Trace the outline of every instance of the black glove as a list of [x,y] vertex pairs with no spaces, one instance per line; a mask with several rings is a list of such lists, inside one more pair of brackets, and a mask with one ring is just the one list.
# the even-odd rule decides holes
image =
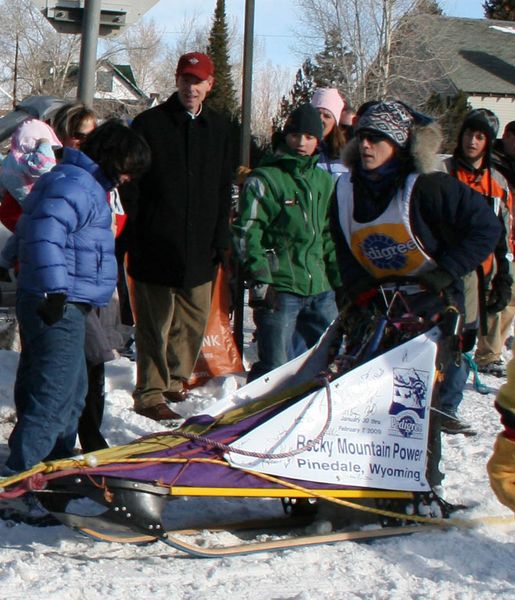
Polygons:
[[344,303],[345,296],[352,303],[361,307],[367,307],[378,294],[378,280],[367,274],[362,277],[353,284],[349,286],[345,292],[342,289],[339,293],[339,302],[338,307],[340,311]]
[[492,288],[489,293],[486,304],[487,312],[490,314],[495,314],[502,311],[510,302],[512,294],[512,277],[508,274],[501,275],[497,275],[492,282]]
[[222,268],[226,269],[228,265],[228,255],[226,250],[222,248],[214,248],[212,251],[212,262],[215,267],[220,264]]
[[269,284],[257,282],[249,287],[249,306],[252,308],[266,308],[271,309],[275,307],[277,298],[277,295],[274,288]]
[[0,281],[5,282],[10,282],[12,281],[9,273],[9,270],[3,267],[0,267]]
[[60,293],[56,293],[54,294],[47,294],[44,299],[40,304],[37,310],[37,313],[46,325],[51,326],[58,322],[62,318],[64,314],[66,298],[67,298],[66,294]]
[[430,271],[422,273],[418,276],[421,282],[428,290],[438,294],[448,287],[454,282],[454,278],[449,272],[444,269],[438,267]]

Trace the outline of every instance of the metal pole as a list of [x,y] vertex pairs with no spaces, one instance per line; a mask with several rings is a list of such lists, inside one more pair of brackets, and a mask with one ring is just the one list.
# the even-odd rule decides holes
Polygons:
[[246,0],[244,40],[243,69],[242,102],[242,128],[240,154],[240,165],[250,166],[251,118],[252,85],[253,65],[253,48],[255,0]]
[[17,86],[18,72],[19,48],[19,35],[20,34],[16,33],[15,57],[14,65],[13,80],[12,105],[16,109]]
[[87,105],[91,107],[93,103],[95,88],[96,58],[100,24],[101,6],[101,0],[85,0],[85,7],[83,11],[82,34],[80,55],[79,78],[77,94],[77,98]]
[[[240,165],[250,166],[251,117],[252,80],[253,58],[253,47],[255,0],[246,0],[245,7],[245,17],[244,40],[242,96],[242,118],[240,148]],[[244,281],[242,271],[238,264],[236,268],[236,284],[234,310],[234,335],[237,346],[242,356],[244,344],[243,328],[244,322]]]

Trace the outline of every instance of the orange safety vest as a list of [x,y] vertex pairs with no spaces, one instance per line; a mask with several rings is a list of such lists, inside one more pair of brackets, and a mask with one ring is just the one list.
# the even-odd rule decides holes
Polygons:
[[[470,170],[460,166],[453,158],[454,167],[449,173],[469,187],[482,194],[485,198],[490,199],[493,203],[493,209],[495,213],[503,219],[506,231],[506,239],[508,251],[511,255],[509,258],[510,262],[513,260],[513,247],[514,243],[513,234],[513,198],[507,182],[503,175],[493,167],[484,169],[479,172]],[[494,254],[492,253],[482,264],[484,274],[487,278],[492,274],[494,267]]]

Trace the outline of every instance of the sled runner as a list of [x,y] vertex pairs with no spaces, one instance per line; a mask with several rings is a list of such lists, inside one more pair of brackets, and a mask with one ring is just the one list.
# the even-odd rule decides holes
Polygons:
[[[446,527],[453,508],[433,493],[426,477],[427,449],[430,437],[431,404],[441,367],[443,347],[452,353],[456,347],[458,312],[451,305],[439,314],[421,318],[409,306],[418,289],[410,282],[395,282],[379,286],[377,298],[368,309],[349,308],[331,325],[314,348],[285,365],[239,389],[236,393],[211,405],[209,413],[192,417],[178,429],[144,437],[131,443],[64,460],[43,463],[4,482],[0,500],[19,497],[29,490],[58,521],[98,539],[139,544],[159,540],[197,556],[220,556],[346,540],[364,540],[422,530],[421,523]],[[316,503],[330,503],[373,518],[378,528],[314,536],[236,549],[208,551],[180,539],[163,524],[163,510],[168,500],[179,497],[246,498],[280,498],[288,515],[274,524],[289,527],[314,520]],[[82,498],[92,506],[84,513],[69,508]]]

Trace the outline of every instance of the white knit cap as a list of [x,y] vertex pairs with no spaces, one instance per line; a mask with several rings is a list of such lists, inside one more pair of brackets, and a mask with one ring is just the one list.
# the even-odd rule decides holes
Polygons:
[[336,88],[320,88],[315,90],[311,103],[314,107],[326,109],[331,112],[334,117],[337,124],[338,124],[342,111],[345,107],[345,103]]

